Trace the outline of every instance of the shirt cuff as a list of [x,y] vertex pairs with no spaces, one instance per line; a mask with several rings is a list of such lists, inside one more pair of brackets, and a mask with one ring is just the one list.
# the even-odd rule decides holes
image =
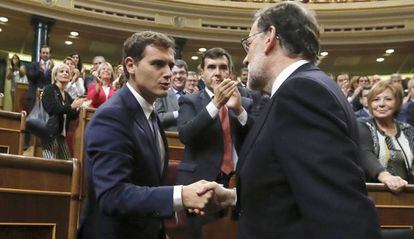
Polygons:
[[230,189],[234,191],[234,193],[235,197],[233,202],[232,202],[231,206],[236,206],[237,202],[237,188],[232,188],[234,189]]
[[182,185],[176,185],[178,186],[174,186],[173,191],[173,210],[177,212],[183,210],[184,208],[182,200]]
[[178,111],[173,111],[174,120],[175,119],[177,119],[179,114]]
[[242,114],[241,112],[239,116],[237,116],[238,120],[242,126],[246,125],[248,116],[247,117],[247,113],[245,109],[243,108]]
[[206,106],[206,108],[207,110],[212,119],[215,119],[217,117],[219,110],[214,104],[212,101]]

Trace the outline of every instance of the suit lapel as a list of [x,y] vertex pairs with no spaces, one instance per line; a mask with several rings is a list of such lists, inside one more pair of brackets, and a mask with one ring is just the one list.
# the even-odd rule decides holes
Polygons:
[[239,155],[239,160],[236,167],[236,172],[238,172],[239,173],[250,150],[253,146],[253,145],[256,141],[256,139],[262,128],[269,114],[273,104],[275,95],[271,98],[271,102],[268,102],[261,113],[260,114],[246,138]]
[[[134,107],[135,113],[134,117],[135,121],[140,129],[144,131],[145,137],[142,137],[142,135],[138,135],[138,138],[141,139],[145,138],[145,139],[150,147],[153,156],[150,160],[154,162],[154,167],[156,167],[158,175],[161,179],[161,175],[160,171],[161,169],[159,153],[158,154],[157,146],[153,144],[152,135],[152,131],[150,127],[147,119],[142,108],[136,100],[134,96],[133,96],[131,92],[129,92],[133,100],[129,99],[130,102],[133,102],[137,104],[137,107]],[[129,91],[129,88],[125,90]],[[158,124],[160,125],[160,123],[158,120]]]

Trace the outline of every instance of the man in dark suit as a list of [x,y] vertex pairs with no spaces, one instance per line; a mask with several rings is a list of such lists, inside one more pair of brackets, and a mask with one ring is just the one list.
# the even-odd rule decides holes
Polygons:
[[[231,58],[227,51],[221,48],[214,48],[207,50],[201,60],[202,76],[206,84],[206,88],[194,94],[187,95],[180,98],[179,103],[180,107],[178,121],[178,128],[180,139],[185,145],[184,157],[181,162],[178,168],[178,172],[177,183],[186,185],[197,181],[203,179],[210,181],[215,181],[225,186],[229,186],[229,180],[234,171],[237,160],[237,153],[241,146],[242,141],[247,131],[249,123],[249,118],[245,109],[249,108],[251,104],[251,100],[246,98],[242,98],[237,89],[237,82],[228,78],[231,67]],[[202,230],[200,224],[195,222],[194,227],[195,231],[194,238],[201,238],[196,234]],[[193,219],[197,221],[198,217]]]
[[[317,61],[319,49],[319,28],[313,13],[297,2],[285,1],[274,5],[258,12],[249,36],[241,41],[247,55],[243,62],[249,67],[249,81],[254,81],[263,88],[271,89],[271,98],[256,121],[245,141],[241,151],[237,168],[237,205],[240,210],[240,220],[238,226],[238,239],[245,239],[259,238],[298,239],[312,238],[317,239],[372,239],[381,238],[378,218],[374,204],[368,197],[358,154],[358,135],[356,119],[350,106],[337,84],[313,64]],[[216,185],[216,201],[224,204],[235,203],[235,191],[224,189]]]
[[157,97],[164,97],[167,93],[172,75],[171,70],[174,59],[174,42],[164,34],[148,31],[133,34],[125,41],[123,49],[123,62],[126,75],[129,79],[125,87],[121,88],[107,103],[96,111],[85,132],[85,139],[86,155],[85,164],[87,172],[89,189],[86,208],[81,219],[80,238],[107,239],[158,239],[165,238],[164,227],[162,221],[164,217],[170,216],[176,211],[186,208],[202,210],[211,194],[205,196],[198,196],[196,191],[204,182],[199,182],[186,186],[162,186],[168,167],[168,156],[166,140],[163,129],[159,127],[160,122],[152,106]]
[[51,74],[53,66],[53,62],[51,60],[51,48],[47,45],[43,45],[40,50],[40,60],[37,62],[32,62],[29,67],[27,75],[29,83],[28,98],[29,106],[31,110],[36,102],[36,93],[38,88],[41,89],[45,86],[51,83]]
[[164,129],[168,131],[177,131],[177,119],[179,114],[179,110],[178,99],[182,96],[186,94],[184,90],[187,79],[188,72],[188,68],[186,62],[180,59],[176,59],[173,66],[172,71],[173,77],[172,75],[171,86],[166,97],[158,98],[155,103],[155,110],[158,114],[161,122]]

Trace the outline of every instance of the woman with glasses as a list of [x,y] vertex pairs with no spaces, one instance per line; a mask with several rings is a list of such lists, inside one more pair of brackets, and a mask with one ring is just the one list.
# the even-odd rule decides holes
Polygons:
[[373,86],[367,97],[368,103],[368,108],[372,116],[369,118],[361,118],[359,124],[361,156],[361,163],[366,173],[367,181],[375,182],[378,181],[384,183],[392,192],[401,192],[408,183],[413,183],[413,163],[414,141],[414,128],[408,124],[395,120],[395,116],[400,111],[403,98],[403,93],[401,88],[390,81],[381,81]]

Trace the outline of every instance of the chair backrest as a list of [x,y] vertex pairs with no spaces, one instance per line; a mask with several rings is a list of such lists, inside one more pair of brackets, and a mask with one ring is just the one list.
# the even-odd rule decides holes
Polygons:
[[0,110],[0,153],[20,154],[19,155],[23,154],[24,138],[24,134],[26,126],[26,114],[25,110],[20,113],[13,112]]
[[68,160],[57,160],[31,157],[5,154],[0,154],[0,238],[4,239],[37,238],[62,238],[75,239],[76,235],[79,213],[80,169],[80,165],[78,159]]

